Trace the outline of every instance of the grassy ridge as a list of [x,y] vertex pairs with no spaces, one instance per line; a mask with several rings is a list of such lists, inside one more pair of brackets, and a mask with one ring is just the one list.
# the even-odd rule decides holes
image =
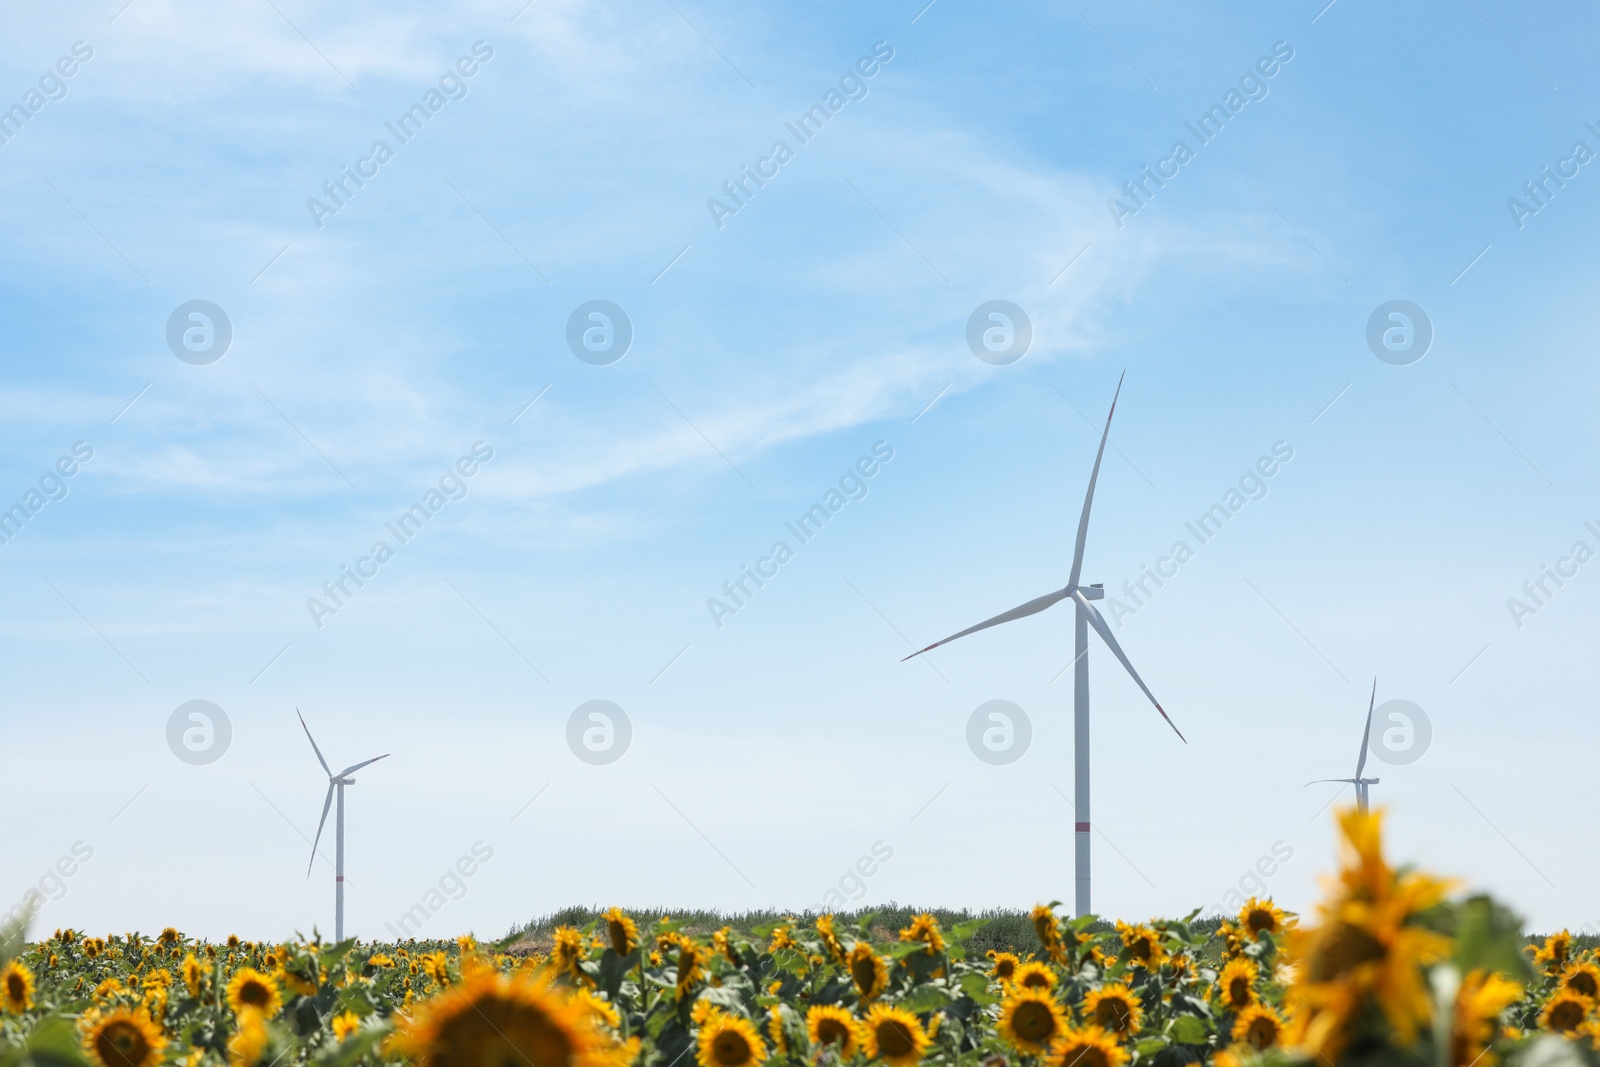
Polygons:
[[[963,909],[905,907],[891,902],[880,906],[835,913],[835,920],[841,928],[854,928],[863,916],[872,915],[871,931],[875,941],[895,941],[899,930],[910,925],[912,917],[925,911],[934,915],[945,929],[974,918],[989,921],[966,942],[969,954],[981,957],[988,951],[1010,951],[1024,957],[1040,948],[1028,912],[1009,909],[986,909],[975,912]],[[687,925],[687,932],[703,936],[727,926],[748,937],[755,928],[792,919],[808,929],[817,917],[813,914],[765,910],[723,913],[714,910],[653,908],[624,908],[630,916],[655,918],[666,914]],[[572,907],[538,918],[510,932],[507,939],[517,945],[548,951],[555,926],[566,925],[583,929],[600,917],[602,908]],[[1192,926],[1197,932],[1212,933],[1220,921],[1210,918],[1197,920]],[[1091,927],[1093,933],[1112,929],[1110,922],[1100,922]]]
[[[895,941],[899,930],[909,925],[912,917],[925,911],[932,913],[946,930],[957,923],[980,917],[989,921],[967,941],[968,953],[981,957],[988,951],[1011,951],[1024,958],[1040,948],[1028,912],[1002,908],[977,910],[938,908],[914,908],[891,903],[834,914],[840,928],[854,928],[863,916],[874,915],[871,928],[875,941]],[[817,917],[813,914],[764,910],[724,913],[712,910],[650,907],[624,909],[628,914],[645,919],[668,915],[685,924],[689,933],[707,935],[726,926],[749,937],[753,929],[792,919],[808,929]],[[599,918],[602,908],[570,907],[512,929],[503,942],[548,952],[555,926],[566,925],[583,929]],[[1600,935],[1574,934],[1572,941],[1574,952],[1600,948]],[[1197,933],[1214,934],[1221,921],[1215,916],[1198,918],[1189,925]],[[1526,934],[1523,941],[1530,946],[1542,943],[1545,935]],[[1090,927],[1091,933],[1112,929],[1111,922],[1099,922]],[[1201,955],[1215,956],[1214,945],[1208,945]]]

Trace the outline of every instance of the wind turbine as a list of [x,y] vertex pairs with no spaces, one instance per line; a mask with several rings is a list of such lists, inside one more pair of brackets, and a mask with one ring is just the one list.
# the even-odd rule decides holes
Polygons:
[[344,787],[355,783],[348,775],[384,758],[386,754],[349,766],[337,774],[332,772],[311,735],[300,712],[296,708],[298,716],[320,764],[329,777],[329,784],[307,872],[308,880],[316,857],[317,846],[336,792],[338,800],[336,819],[336,895],[335,942],[343,940],[344,893]]
[[1088,628],[1092,626],[1145,695],[1186,745],[1186,740],[1132,666],[1099,611],[1089,602],[1104,598],[1104,585],[1080,585],[1080,580],[1093,495],[1122,381],[1120,377],[1093,467],[1079,524],[1069,580],[1065,587],[1035,599],[935,643],[908,656],[907,660],[967,635],[1044,611],[1058,602],[1070,598],[1075,604],[1074,648],[1074,806],[1076,811],[1075,834],[1075,911],[1079,916],[1091,914],[1090,899],[1090,705],[1088,679]]
[[1372,784],[1378,784],[1380,780],[1376,778],[1368,779],[1362,777],[1367,756],[1375,697],[1376,682],[1375,678],[1357,766],[1354,777],[1350,778],[1313,781],[1306,784],[1338,783],[1353,784],[1356,788],[1357,803],[1359,812],[1365,815],[1369,809],[1369,798],[1368,787]]

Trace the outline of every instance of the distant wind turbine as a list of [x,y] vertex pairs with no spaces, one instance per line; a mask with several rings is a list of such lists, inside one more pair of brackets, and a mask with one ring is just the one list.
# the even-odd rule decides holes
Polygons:
[[1357,766],[1354,777],[1342,779],[1318,780],[1306,784],[1339,783],[1355,785],[1358,809],[1363,815],[1369,811],[1369,797],[1368,786],[1380,783],[1378,778],[1367,779],[1362,776],[1367,755],[1375,700],[1376,678],[1375,678]]
[[343,941],[344,895],[344,808],[344,787],[355,783],[348,775],[388,756],[386,754],[349,766],[337,774],[332,772],[310,733],[298,708],[297,715],[320,764],[329,777],[329,784],[307,873],[308,880],[316,857],[317,848],[336,790],[338,799],[336,819],[336,890],[335,941]]
[[1075,911],[1079,916],[1091,914],[1090,837],[1090,705],[1088,679],[1088,628],[1092,626],[1138,686],[1186,745],[1186,740],[1132,666],[1100,613],[1089,601],[1104,598],[1104,585],[1079,585],[1093,495],[1122,381],[1120,377],[1090,477],[1077,534],[1074,555],[1067,585],[919,650],[906,660],[970,634],[1043,611],[1068,597],[1075,603],[1074,650],[1074,806],[1076,810],[1075,835]]

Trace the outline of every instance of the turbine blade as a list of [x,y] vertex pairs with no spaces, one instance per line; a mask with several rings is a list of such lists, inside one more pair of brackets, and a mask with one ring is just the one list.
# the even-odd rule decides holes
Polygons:
[[342,778],[362,768],[387,757],[390,754],[385,754],[348,767],[339,773],[336,777]]
[[1079,591],[1074,589],[1071,595],[1080,608],[1084,609],[1089,622],[1163,718],[1186,745],[1186,740],[1138,674],[1115,639],[1108,625],[1089,600]]
[[1330,779],[1328,780],[1316,780],[1306,783],[1307,788],[1312,784],[1340,783],[1349,784],[1358,784],[1357,779]]
[[1086,538],[1093,496],[1115,406],[1122,382],[1122,376],[1119,380],[1092,470],[1078,528],[1072,565],[1068,584],[1068,588],[1074,588],[1079,584],[1085,548]]
[[1365,763],[1368,753],[1368,749],[1373,710],[1375,703],[1376,678],[1375,678],[1371,697],[1369,701],[1369,712],[1367,717],[1355,778],[1361,778]]
[[320,841],[320,835],[324,827],[333,798],[336,783],[330,781],[316,836],[314,840],[311,859],[308,863],[307,877],[309,878],[317,852],[317,847]]
[[318,760],[325,772],[332,776],[331,770],[320,752],[305,723],[302,715],[297,707],[296,711],[308,739],[311,743]]
[[1069,589],[1063,589],[1035,599],[923,648],[902,659],[903,662],[955,640],[987,628],[1038,613],[1066,598],[1069,594]]

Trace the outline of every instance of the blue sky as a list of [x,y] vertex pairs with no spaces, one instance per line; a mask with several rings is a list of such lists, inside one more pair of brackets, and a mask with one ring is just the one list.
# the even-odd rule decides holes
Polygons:
[[[1063,584],[1101,420],[1126,370],[1089,536],[1084,577],[1119,591],[1280,442],[1294,455],[1116,634],[1190,743],[1179,743],[1100,644],[1093,647],[1096,910],[1138,918],[1217,903],[1276,844],[1293,851],[1266,887],[1289,907],[1308,907],[1331,857],[1330,777],[1351,773],[1369,688],[1425,709],[1433,742],[1413,764],[1376,765],[1395,853],[1503,895],[1540,928],[1600,924],[1588,894],[1600,861],[1570,844],[1586,807],[1580,754],[1593,748],[1594,565],[1515,621],[1506,603],[1600,524],[1591,416],[1600,174],[1572,146],[1600,151],[1594,11],[1561,3],[1533,18],[1498,0],[1383,8],[1356,0],[1288,4],[815,5],[765,9],[668,2],[313,6],[282,0],[221,11],[157,0],[0,11],[0,105],[18,103],[83,42],[0,153],[1,497],[9,508],[79,441],[94,454],[0,551],[8,779],[26,812],[8,822],[3,893],[16,900],[80,840],[93,851],[40,912],[40,925],[278,936],[332,926],[331,868],[305,872],[325,781],[293,716],[297,706],[339,765],[391,751],[349,791],[349,930],[379,936],[480,840],[494,853],[424,930],[488,934],[569,903],[806,908],[884,841],[866,901],[1013,907],[1072,895],[1070,612],[1062,607],[900,664],[908,651]],[[738,613],[715,626],[707,605],[878,442],[894,456]],[[476,446],[493,457],[320,628],[306,604]],[[994,698],[1023,707],[1034,735],[1021,760],[991,767],[966,748],[967,717]],[[1024,308],[1034,337],[1022,360],[995,367],[967,348],[967,317],[996,298]],[[1392,366],[1367,347],[1368,316],[1392,299],[1420,305],[1435,333],[1421,361]],[[634,333],[624,358],[596,367],[567,348],[568,316],[597,298],[623,307]],[[594,698],[625,709],[633,741],[616,762],[590,766],[567,748],[568,716]],[[174,708],[199,698],[225,709],[233,740],[216,763],[180,762],[165,741]],[[193,366],[167,348],[167,319],[191,299],[221,306],[234,334],[221,360]],[[878,47],[876,71],[806,144],[786,130]],[[706,205],[782,138],[794,154],[730,217]],[[1181,139],[1194,155],[1131,216],[1108,205]],[[325,218],[306,205],[382,139],[394,154]],[[451,98],[403,145],[386,129],[446,77]],[[1207,144],[1187,130],[1242,82],[1250,99]]]

